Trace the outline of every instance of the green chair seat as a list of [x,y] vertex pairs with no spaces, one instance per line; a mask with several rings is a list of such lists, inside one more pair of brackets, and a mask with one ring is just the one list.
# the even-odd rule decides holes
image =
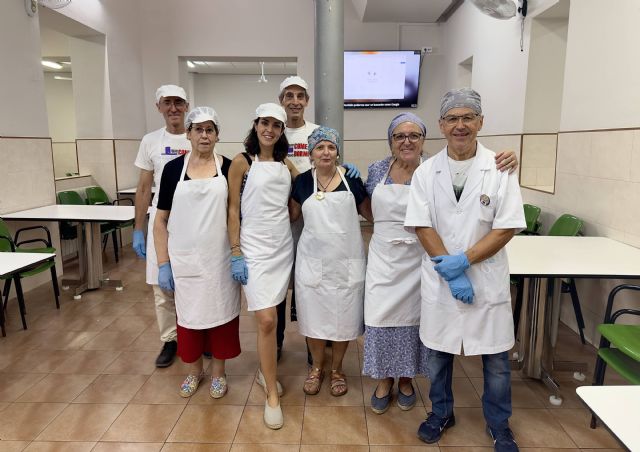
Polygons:
[[[609,342],[623,353],[636,361],[640,361],[640,325],[608,324],[599,324],[598,330]],[[640,371],[637,376],[640,378]]]
[[640,385],[640,363],[616,348],[605,348],[598,351],[598,356],[612,368],[621,376],[631,383],[636,385]]

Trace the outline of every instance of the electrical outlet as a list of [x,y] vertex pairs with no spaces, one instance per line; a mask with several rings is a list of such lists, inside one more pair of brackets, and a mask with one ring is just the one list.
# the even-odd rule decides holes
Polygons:
[[421,48],[421,51],[423,55],[432,53],[433,50],[431,46],[425,46]]

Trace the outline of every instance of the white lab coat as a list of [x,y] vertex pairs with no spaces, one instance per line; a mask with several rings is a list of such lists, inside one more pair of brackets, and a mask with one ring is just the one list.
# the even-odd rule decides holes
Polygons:
[[[526,225],[517,175],[497,171],[494,159],[495,153],[478,143],[476,157],[469,171],[465,186],[459,201],[455,199],[446,148],[420,166],[414,173],[404,227],[433,227],[439,235],[450,255],[462,253],[475,244],[493,229],[523,229]],[[514,344],[514,336],[509,284],[509,271],[506,251],[504,247],[493,256],[465,270],[474,290],[473,304],[465,304],[453,298],[447,283],[435,270],[429,256],[425,254],[422,261],[420,338],[426,347],[459,355],[463,346],[465,355],[493,354],[509,350]],[[481,195],[489,196],[488,206],[480,202]]]

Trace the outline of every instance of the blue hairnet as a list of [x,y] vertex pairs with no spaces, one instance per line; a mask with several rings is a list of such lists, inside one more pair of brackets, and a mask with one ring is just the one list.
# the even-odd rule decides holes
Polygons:
[[479,93],[470,88],[460,88],[458,89],[450,90],[443,96],[441,101],[440,116],[441,118],[445,116],[448,111],[455,108],[469,108],[479,115],[482,115],[481,101],[481,97]]
[[338,132],[334,129],[324,126],[320,126],[311,133],[308,139],[308,151],[311,153],[316,146],[322,141],[328,141],[334,144],[340,153],[340,138]]
[[405,122],[410,122],[415,124],[420,127],[424,136],[426,136],[426,126],[422,120],[416,115],[412,113],[401,113],[392,119],[388,129],[388,140],[390,148],[391,144],[393,132],[398,125]]

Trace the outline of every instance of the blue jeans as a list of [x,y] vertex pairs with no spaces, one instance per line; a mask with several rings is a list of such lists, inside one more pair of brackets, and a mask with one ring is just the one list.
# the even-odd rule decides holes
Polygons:
[[[508,421],[512,413],[511,406],[511,392],[510,365],[507,352],[494,354],[482,355],[484,382],[484,390],[482,398],[483,413],[487,423],[493,430],[500,430],[508,428]],[[431,385],[429,396],[432,403],[432,411],[441,418],[450,417],[453,413],[453,404],[452,379],[454,355],[445,352],[429,349],[427,364]]]

